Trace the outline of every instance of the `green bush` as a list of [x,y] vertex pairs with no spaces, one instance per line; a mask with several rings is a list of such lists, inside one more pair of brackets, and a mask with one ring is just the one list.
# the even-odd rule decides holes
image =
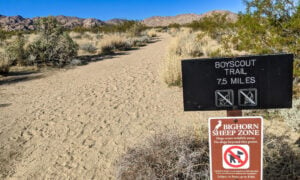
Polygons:
[[194,30],[200,30],[206,32],[213,38],[218,40],[219,42],[221,39],[222,35],[227,34],[233,26],[233,22],[229,21],[228,18],[228,14],[224,14],[216,13],[211,16],[207,16],[203,18],[198,21],[193,21],[192,23],[185,25],[188,27],[193,29]]
[[297,58],[294,62],[294,69],[293,67],[294,71],[294,77],[300,77],[300,60],[298,59]]
[[178,29],[182,26],[180,24],[176,23],[171,23],[173,24],[169,24],[168,27],[169,28],[173,28]]
[[115,53],[114,52],[114,47],[110,44],[105,45],[101,46],[101,54],[103,55],[107,55]]
[[130,44],[126,42],[120,41],[122,42],[116,42],[111,45],[115,48],[114,49],[121,51],[123,51],[130,50],[132,48]]
[[279,53],[288,52],[295,54],[296,57],[299,57],[300,53],[300,33],[299,29],[300,25],[300,4],[296,5],[294,1],[286,0],[271,0],[252,0],[250,1],[246,1],[246,6],[247,6],[245,14],[240,14],[238,20],[233,29],[235,33],[233,33],[232,37],[232,41],[236,46],[236,50],[243,50],[257,54],[275,53]]
[[67,32],[63,32],[62,27],[58,23],[56,19],[52,17],[43,18],[38,21],[38,26],[40,38],[32,43],[28,47],[28,51],[32,60],[36,63],[39,64],[59,66],[62,66],[70,62],[71,59],[77,55],[78,46],[70,37]]
[[1,53],[0,51],[0,75],[6,75],[9,71],[10,68],[12,64],[12,61],[11,60],[6,53]]
[[143,31],[147,29],[142,23],[137,22],[133,24],[127,31],[132,37],[141,36]]
[[25,65],[27,64],[26,60],[28,55],[27,54],[24,47],[25,45],[25,40],[23,35],[22,34],[18,34],[16,38],[13,42],[9,43],[10,44],[6,47],[5,48],[5,52],[6,52],[8,57],[12,63],[13,64],[21,65]]

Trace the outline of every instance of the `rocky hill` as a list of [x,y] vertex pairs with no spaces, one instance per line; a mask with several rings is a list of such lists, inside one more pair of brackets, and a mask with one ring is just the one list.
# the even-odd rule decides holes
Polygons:
[[[164,17],[160,16],[156,16],[146,19],[142,21],[145,25],[152,27],[159,26],[167,26],[173,23],[184,24],[189,23],[195,20],[198,20],[204,17],[217,13],[223,14],[227,14],[230,20],[236,20],[238,15],[229,11],[211,11],[202,15],[194,14],[183,14],[175,16],[168,16]],[[88,28],[105,25],[105,24],[114,25],[120,24],[129,20],[121,19],[113,19],[106,21],[102,21],[98,19],[92,18],[87,18],[87,19],[75,17],[68,16],[64,16],[60,15],[61,16],[54,16],[64,27],[70,29],[78,26],[82,26]],[[20,30],[35,30],[35,25],[34,25],[37,20],[42,17],[36,17],[31,19],[29,18],[24,18],[21,16],[6,16],[0,15],[0,28],[7,31]]]
[[199,20],[204,17],[210,16],[214,14],[225,14],[229,15],[227,17],[228,19],[233,21],[237,20],[237,14],[231,12],[229,11],[218,10],[214,11],[211,11],[204,14],[183,14],[175,16],[156,16],[148,18],[144,20],[143,21],[144,24],[151,27],[162,26],[167,26],[174,23],[181,24],[186,24],[196,20]]
[[0,25],[1,29],[8,30],[6,31],[19,30],[32,30],[36,27],[34,27],[34,22],[33,20],[28,18],[24,18],[21,16],[4,16],[0,15]]
[[[29,18],[24,18],[21,16],[6,16],[0,15],[0,28],[7,31],[20,30],[33,30],[37,27],[35,27],[35,22],[42,17],[36,17],[31,19]],[[106,22],[93,18],[87,18],[87,19],[75,17],[68,16],[64,16],[60,15],[62,16],[55,16],[55,17],[59,23],[60,22],[63,26],[64,27],[70,29],[78,26],[82,26],[88,28],[90,28],[96,26],[101,26],[107,24],[116,24],[124,22],[126,20],[120,20],[116,21],[115,19]]]
[[124,19],[120,19],[114,18],[116,19],[112,19],[104,22],[107,24],[114,25],[116,25],[121,24],[128,21],[129,20]]

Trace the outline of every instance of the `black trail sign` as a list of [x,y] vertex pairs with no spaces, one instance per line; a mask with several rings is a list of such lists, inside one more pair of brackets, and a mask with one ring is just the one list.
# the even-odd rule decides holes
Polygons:
[[230,58],[204,59],[182,60],[182,69],[184,104],[184,110],[187,111],[210,110],[224,110],[247,109],[289,108],[292,106],[292,90],[293,54],[281,54],[277,55],[249,56]]

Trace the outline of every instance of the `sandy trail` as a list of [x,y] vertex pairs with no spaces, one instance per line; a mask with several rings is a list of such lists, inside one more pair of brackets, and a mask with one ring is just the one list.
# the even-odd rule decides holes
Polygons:
[[[92,63],[88,65],[65,71],[61,71],[44,78],[11,84],[0,85],[0,104],[9,104],[0,108],[0,144],[2,160],[7,165],[2,164],[11,175],[11,179],[114,179],[114,164],[120,155],[135,144],[156,133],[167,132],[176,127],[183,129],[198,127],[201,123],[205,123],[209,115],[219,115],[223,113],[209,112],[183,112],[181,88],[169,88],[162,82],[159,69],[169,40],[169,36],[163,36],[161,41],[154,43],[135,51],[130,51],[129,54],[110,59]],[[5,162],[5,156],[12,158]]]

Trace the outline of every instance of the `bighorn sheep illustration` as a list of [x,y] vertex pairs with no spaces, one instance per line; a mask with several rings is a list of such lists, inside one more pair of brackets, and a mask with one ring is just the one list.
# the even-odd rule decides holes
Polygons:
[[215,127],[214,131],[217,131],[222,125],[222,121],[220,120],[218,120],[218,123]]

